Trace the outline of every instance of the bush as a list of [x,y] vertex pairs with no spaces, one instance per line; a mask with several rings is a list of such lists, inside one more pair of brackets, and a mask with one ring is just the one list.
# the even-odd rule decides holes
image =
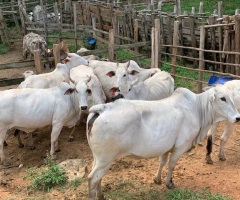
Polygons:
[[61,185],[66,182],[67,179],[65,174],[65,170],[59,168],[49,156],[48,155],[45,161],[47,166],[47,168],[45,168],[41,167],[40,169],[36,169],[30,168],[30,169],[26,171],[26,175],[25,178],[31,181],[30,187],[31,189],[35,189],[47,191],[49,192],[52,188],[58,185]]

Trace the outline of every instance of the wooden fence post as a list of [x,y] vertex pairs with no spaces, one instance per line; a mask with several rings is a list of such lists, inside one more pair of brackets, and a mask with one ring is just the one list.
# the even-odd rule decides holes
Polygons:
[[174,33],[173,40],[172,55],[173,53],[172,58],[172,68],[171,72],[174,79],[175,78],[176,70],[176,61],[177,47],[176,47],[178,44],[179,27],[179,21],[175,21],[174,24]]
[[93,36],[96,36],[96,31],[93,29],[96,29],[96,18],[92,18],[92,22],[93,30]]
[[76,6],[76,2],[74,2],[73,5],[74,19],[74,25],[75,39],[75,49],[77,52],[77,13]]
[[112,30],[109,30],[109,43],[108,50],[109,54],[108,59],[110,61],[114,61],[114,29],[110,29]]
[[158,19],[156,19],[154,20],[155,24],[155,31],[154,35],[155,39],[154,38],[155,42],[155,54],[154,59],[155,57],[154,65],[155,63],[155,68],[159,68],[159,61],[161,58],[161,54],[159,57],[159,46],[160,40],[159,42],[160,30],[160,20]]
[[203,2],[201,2],[200,1],[199,12],[200,15],[203,14]]
[[[235,50],[236,52],[240,52],[240,19],[238,15],[235,15]],[[240,64],[240,57],[239,55],[235,55],[235,64]],[[236,66],[236,75],[238,75],[239,77],[240,73],[240,66]]]
[[[134,19],[134,42],[137,43],[138,41],[138,19]],[[138,47],[135,47],[134,49],[135,53],[139,53],[139,51]]]
[[37,74],[41,74],[42,73],[41,60],[40,50],[34,50],[34,62],[36,70],[36,72]]
[[[204,26],[201,26],[200,31],[200,43],[199,50],[200,48],[199,53],[199,70],[204,70],[204,64],[205,66],[204,57],[204,51],[201,50],[204,50],[205,38],[205,30]],[[204,72],[200,71],[198,73],[198,81],[202,81],[203,79],[203,73]],[[202,91],[202,82],[198,82],[198,93],[201,93]]]
[[[221,27],[219,27],[219,51],[222,51],[223,49],[223,28]],[[218,3],[218,18],[222,18],[223,17],[222,6],[222,1],[221,1],[219,2]],[[224,65],[220,64],[220,72],[224,73],[223,72],[223,66]],[[220,58],[219,61],[222,62],[222,55],[220,52],[219,57]]]
[[60,53],[59,44],[53,44],[53,52],[54,56],[55,66],[59,63],[60,63]]
[[181,15],[181,4],[180,0],[176,0],[177,14],[177,16]]
[[192,7],[191,14],[191,15],[195,15],[195,7]]
[[[195,27],[194,18],[190,16],[189,19],[189,24],[191,39],[192,47],[197,48],[197,43],[195,31]],[[192,50],[192,54],[193,58],[197,58],[197,52],[196,50]],[[197,60],[193,60],[194,66],[194,68],[197,68],[198,67],[198,63]]]
[[151,68],[154,68],[155,66],[155,62],[154,64],[155,60],[155,39],[154,34],[155,36],[155,31],[154,27],[152,27],[151,38]]
[[[211,45],[211,48],[214,52],[216,49],[216,41],[215,32],[215,28],[210,28]],[[214,24],[214,16],[210,16],[209,19],[209,24],[212,25]],[[216,54],[217,53],[213,53],[213,58],[216,63],[216,60],[217,62]],[[217,64],[215,63],[213,69],[213,71],[217,71]]]

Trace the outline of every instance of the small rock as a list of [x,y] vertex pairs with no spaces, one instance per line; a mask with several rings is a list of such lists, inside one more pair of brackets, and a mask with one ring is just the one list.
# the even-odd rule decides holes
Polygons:
[[21,164],[20,163],[19,168],[22,168],[23,166],[23,164]]
[[69,181],[71,181],[77,178],[82,178],[86,177],[86,176],[88,172],[87,166],[86,162],[82,159],[68,159],[68,160],[61,162],[58,166],[66,171],[66,176],[67,176]]

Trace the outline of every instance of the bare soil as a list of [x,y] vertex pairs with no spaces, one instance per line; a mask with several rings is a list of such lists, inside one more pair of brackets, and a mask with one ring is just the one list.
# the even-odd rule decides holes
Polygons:
[[[191,150],[192,155],[188,152],[183,155],[176,166],[173,176],[173,180],[177,188],[187,188],[196,191],[206,188],[213,193],[218,192],[224,195],[232,197],[234,199],[240,199],[240,158],[239,154],[240,150],[240,129],[237,127],[227,144],[226,155],[227,160],[223,162],[218,160],[219,146],[214,145],[213,154],[214,165],[207,165],[205,161],[206,138],[201,145],[197,145],[195,149]],[[67,185],[61,188],[53,189],[49,193],[36,191],[30,193],[27,189],[29,182],[24,179],[25,172],[29,167],[33,167],[37,168],[43,165],[46,154],[50,149],[50,139],[51,127],[46,127],[35,131],[34,142],[36,150],[29,150],[28,145],[28,140],[26,135],[22,135],[25,148],[18,148],[16,139],[10,130],[7,140],[8,144],[4,149],[7,160],[13,165],[23,164],[23,167],[19,168],[2,169],[0,165],[0,199],[65,199],[87,199],[87,180],[75,189]],[[158,167],[158,158],[136,160],[138,159],[123,158],[115,161],[107,174],[103,179],[104,191],[109,192],[113,188],[117,180],[131,181],[136,185],[140,185],[147,189],[165,191],[167,190],[164,184],[158,185],[153,184],[153,179]],[[93,159],[91,151],[87,142],[85,131],[85,124],[81,123],[75,130],[75,141],[71,143],[68,142],[68,137],[72,129],[63,128],[59,138],[59,146],[61,150],[57,155],[56,164],[68,159],[72,159],[79,158],[84,159],[87,163],[90,172]],[[21,72],[28,70],[34,70],[33,68],[19,69],[1,70],[0,78],[9,77],[7,78],[18,77]],[[0,62],[12,62],[20,58],[20,53],[16,50],[9,59],[9,54],[0,56]],[[223,132],[223,122],[218,128],[218,135]],[[167,165],[163,172],[163,179],[165,179],[167,170]],[[18,87],[16,86],[1,88],[1,90]],[[220,144],[217,138],[215,144]]]

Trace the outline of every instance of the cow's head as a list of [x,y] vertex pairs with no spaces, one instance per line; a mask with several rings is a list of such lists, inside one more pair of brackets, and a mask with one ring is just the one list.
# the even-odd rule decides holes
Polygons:
[[208,91],[211,93],[210,98],[210,102],[213,107],[213,111],[215,114],[215,120],[217,120],[213,122],[221,121],[219,120],[223,119],[228,120],[232,123],[234,123],[240,121],[240,116],[237,110],[233,101],[233,90],[229,90],[227,87],[223,86],[218,86]]
[[70,94],[74,92],[75,92],[75,96],[77,99],[79,104],[79,108],[82,110],[87,110],[88,106],[88,96],[91,96],[92,94],[92,92],[89,86],[89,83],[91,79],[91,77],[89,74],[85,79],[77,81],[75,81],[70,78],[70,81],[74,84],[74,88],[75,89],[71,88],[64,93],[66,94]]
[[82,57],[75,53],[68,53],[68,56],[66,57],[67,58],[62,61],[70,67],[70,69],[71,69],[80,65],[88,65],[88,61]]
[[29,76],[34,75],[34,72],[30,70],[26,71],[20,75],[24,77],[24,80],[26,80]]

